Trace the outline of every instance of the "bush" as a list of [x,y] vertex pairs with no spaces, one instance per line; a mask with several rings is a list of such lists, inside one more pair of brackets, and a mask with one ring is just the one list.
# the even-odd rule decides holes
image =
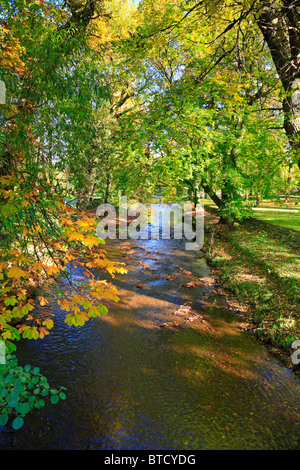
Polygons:
[[6,426],[10,419],[12,428],[16,430],[21,428],[24,423],[24,418],[29,412],[35,408],[40,409],[45,405],[45,399],[49,398],[52,404],[58,403],[59,399],[65,400],[66,396],[63,390],[67,390],[61,386],[59,390],[51,389],[46,377],[40,374],[39,368],[26,365],[23,367],[19,366],[15,355],[8,355],[6,358],[6,363],[0,365],[0,426]]

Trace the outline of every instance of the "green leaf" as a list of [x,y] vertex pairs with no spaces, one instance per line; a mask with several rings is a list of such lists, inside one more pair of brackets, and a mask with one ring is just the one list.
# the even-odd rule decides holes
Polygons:
[[57,395],[52,395],[50,399],[51,403],[54,404],[58,403],[59,400],[59,396]]
[[13,429],[16,430],[20,429],[23,426],[24,422],[23,418],[21,417],[16,417],[13,422],[12,425]]
[[33,395],[32,395],[28,398],[28,402],[31,403],[35,403],[37,401],[37,397]]
[[8,407],[13,408],[17,406],[18,402],[18,397],[13,396],[13,397],[10,398],[7,403]]
[[6,341],[6,350],[9,354],[10,353],[16,350],[16,345],[13,343],[9,341]]
[[3,398],[7,395],[8,391],[7,389],[3,389],[0,394],[0,398]]
[[108,308],[105,306],[101,304],[98,306],[98,310],[99,314],[104,315],[106,315],[108,312]]
[[5,305],[9,306],[10,305],[14,305],[18,302],[15,296],[11,298],[9,297],[4,300]]
[[[18,398],[19,396],[19,390],[15,389],[13,389],[10,394],[10,398]],[[15,386],[15,384],[12,385]]]
[[0,426],[5,426],[7,424],[8,418],[8,414],[2,414],[4,415],[0,415]]
[[22,414],[20,415],[24,415],[26,414],[30,411],[30,407],[28,403],[19,403],[16,408],[16,412]]
[[5,384],[9,384],[11,383],[13,379],[11,375],[9,373],[5,378],[4,382]]

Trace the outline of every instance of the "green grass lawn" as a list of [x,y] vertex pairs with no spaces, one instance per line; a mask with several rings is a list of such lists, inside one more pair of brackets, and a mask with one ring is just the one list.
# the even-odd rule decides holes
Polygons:
[[[269,201],[264,201],[259,208],[259,210],[253,210],[253,217],[260,220],[276,225],[289,229],[300,231],[300,205],[298,204],[296,198],[295,201],[290,201],[279,206],[273,202]],[[218,207],[209,199],[201,199],[201,204],[208,207]],[[298,210],[299,212],[286,212],[287,208],[289,210]],[[263,209],[271,209],[273,210],[261,210]],[[274,209],[279,209],[275,211]]]
[[253,211],[253,217],[266,222],[286,228],[295,230],[300,231],[300,212],[291,212],[269,211]]

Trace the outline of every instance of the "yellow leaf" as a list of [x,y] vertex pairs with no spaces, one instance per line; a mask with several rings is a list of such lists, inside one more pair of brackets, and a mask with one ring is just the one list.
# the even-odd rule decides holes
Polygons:
[[83,326],[84,324],[89,318],[87,315],[88,314],[82,313],[79,314],[75,313],[71,313],[66,316],[65,321],[70,327],[71,325],[78,326]]
[[45,328],[41,327],[39,329],[38,335],[39,333],[39,338],[44,338],[45,335],[49,335],[49,331]]
[[59,266],[52,264],[54,265],[49,265],[45,267],[46,270],[49,275],[55,274],[59,272],[64,269],[61,265],[61,267],[57,267]]
[[40,302],[40,305],[43,306],[49,303],[48,300],[47,300],[43,297],[39,296],[38,298]]
[[60,217],[60,221],[65,225],[69,226],[73,226],[74,224],[73,220],[65,217]]
[[28,274],[26,272],[17,266],[12,266],[14,267],[9,268],[7,272],[7,276],[10,278],[12,278],[19,279],[20,277],[24,277]]
[[43,324],[46,328],[51,329],[54,325],[54,323],[52,319],[47,319],[43,321],[42,326]]
[[77,222],[79,227],[84,228],[94,228],[96,224],[96,221],[94,219],[88,218],[84,218],[86,219],[78,220],[78,222]]
[[89,246],[91,247],[99,245],[100,241],[99,238],[98,238],[94,236],[86,236],[83,240],[83,242],[85,246]]
[[73,231],[69,231],[65,234],[68,236],[69,240],[78,241],[82,242],[83,241],[85,237],[84,236],[81,232]]
[[39,262],[35,262],[37,263],[32,263],[31,266],[32,270],[37,271],[42,271],[44,268],[43,264]]

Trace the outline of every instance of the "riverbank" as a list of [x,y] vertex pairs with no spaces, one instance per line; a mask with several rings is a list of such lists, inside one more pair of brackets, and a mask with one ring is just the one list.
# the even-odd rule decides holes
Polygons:
[[235,225],[229,229],[221,225],[216,225],[218,221],[217,213],[208,209],[206,220],[206,235],[205,254],[211,266],[213,275],[218,278],[217,291],[224,299],[225,308],[229,308],[236,311],[245,321],[243,327],[255,333],[266,345],[273,352],[284,360],[289,367],[295,368],[291,360],[292,348],[293,341],[300,339],[300,243],[299,236],[296,232],[253,219],[249,219],[242,224]]

